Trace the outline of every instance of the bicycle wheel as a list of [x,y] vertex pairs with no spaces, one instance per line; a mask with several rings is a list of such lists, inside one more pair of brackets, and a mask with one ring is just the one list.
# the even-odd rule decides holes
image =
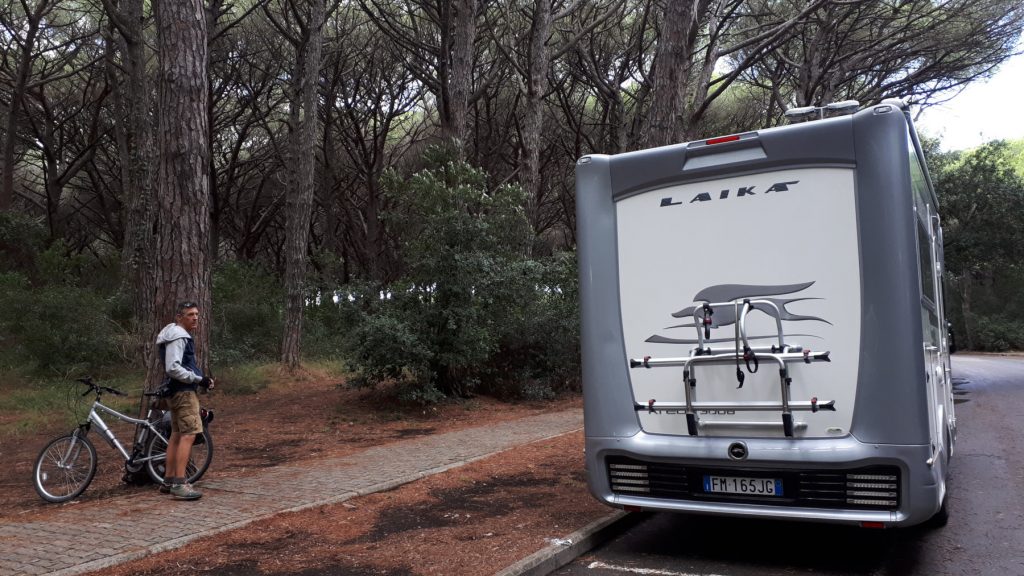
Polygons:
[[[191,449],[189,461],[186,466],[186,482],[193,483],[199,480],[207,470],[212,461],[213,453],[212,437],[208,428],[204,426],[202,434],[197,435]],[[147,471],[154,482],[160,484],[164,483],[167,443],[158,436],[152,435],[147,443],[146,452],[146,465]]]
[[35,490],[44,500],[55,503],[65,502],[79,496],[91,483],[97,468],[97,460],[95,448],[87,438],[73,433],[53,440],[42,450],[35,464],[33,477]]

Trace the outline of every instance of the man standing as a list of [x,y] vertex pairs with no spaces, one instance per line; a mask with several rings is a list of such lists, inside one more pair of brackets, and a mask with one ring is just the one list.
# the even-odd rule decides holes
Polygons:
[[201,497],[202,493],[186,482],[185,471],[196,434],[203,432],[197,391],[197,387],[214,388],[214,379],[205,376],[198,366],[191,334],[198,327],[199,311],[196,302],[184,301],[176,306],[175,322],[163,327],[157,338],[157,344],[165,372],[164,384],[170,391],[169,403],[171,414],[172,429],[166,454],[165,471],[165,486],[160,490],[169,492],[175,499],[194,500]]

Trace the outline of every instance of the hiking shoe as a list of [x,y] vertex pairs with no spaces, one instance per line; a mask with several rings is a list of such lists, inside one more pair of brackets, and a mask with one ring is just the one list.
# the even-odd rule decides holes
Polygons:
[[190,484],[176,484],[170,486],[169,491],[173,498],[179,500],[196,500],[202,497],[202,492],[196,489]]

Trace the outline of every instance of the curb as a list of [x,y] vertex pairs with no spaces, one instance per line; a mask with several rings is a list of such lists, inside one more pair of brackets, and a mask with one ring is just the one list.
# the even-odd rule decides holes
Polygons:
[[566,544],[553,544],[497,572],[494,576],[545,576],[566,565],[585,553],[611,539],[638,522],[645,515],[618,510],[589,524],[565,538]]

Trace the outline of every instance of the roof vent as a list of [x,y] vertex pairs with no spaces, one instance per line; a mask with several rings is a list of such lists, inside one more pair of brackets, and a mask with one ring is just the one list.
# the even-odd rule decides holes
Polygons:
[[831,103],[821,107],[811,106],[792,108],[786,111],[785,114],[790,123],[797,123],[852,114],[858,111],[860,105],[858,101],[854,100],[847,100],[839,102]]
[[818,119],[821,117],[821,109],[813,106],[805,106],[807,107],[790,108],[785,112],[785,116],[789,121],[791,123],[798,123]]
[[848,115],[852,114],[858,111],[860,104],[857,100],[846,100],[844,101],[831,103],[824,107],[829,117]]

